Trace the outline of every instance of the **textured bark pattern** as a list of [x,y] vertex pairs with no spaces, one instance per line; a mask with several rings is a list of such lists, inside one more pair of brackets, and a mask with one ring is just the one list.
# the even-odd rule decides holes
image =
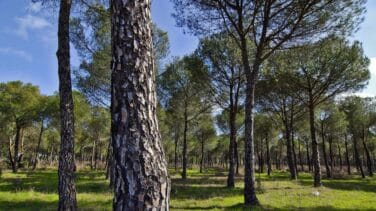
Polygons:
[[321,180],[321,173],[320,158],[319,154],[318,143],[316,137],[315,118],[315,112],[313,104],[311,103],[309,110],[310,120],[310,127],[312,146],[312,162],[314,174],[314,185],[315,187],[319,187],[322,185]]
[[295,165],[293,154],[293,148],[292,143],[291,132],[290,127],[289,129],[287,125],[286,127],[285,135],[286,139],[287,147],[286,146],[287,154],[287,159],[290,173],[290,177],[292,180],[296,180],[297,178],[297,174],[296,170]]
[[254,74],[258,72],[260,65],[257,58],[260,58],[260,55],[256,55],[252,72],[248,59],[247,42],[245,38],[241,40],[242,53],[242,61],[245,73],[247,78],[246,87],[246,93],[245,116],[246,116],[245,121],[245,172],[244,181],[245,185],[244,190],[244,202],[246,207],[254,205],[259,205],[259,202],[256,196],[255,181],[255,171],[254,132],[254,115],[253,111],[254,107],[255,87],[256,77]]
[[154,80],[155,75],[153,63],[150,11],[150,0],[111,0],[112,37],[112,137],[115,161],[115,192],[113,210],[169,210],[169,202],[170,183],[167,170],[167,166],[161,142],[156,113],[156,96]]
[[74,142],[74,124],[73,103],[71,82],[70,61],[69,30],[69,21],[71,6],[71,0],[61,0],[59,17],[58,34],[58,49],[57,53],[58,63],[59,83],[60,105],[61,131],[61,140],[59,160],[58,179],[59,205],[58,210],[77,210],[76,199],[76,191],[74,182],[75,178]]

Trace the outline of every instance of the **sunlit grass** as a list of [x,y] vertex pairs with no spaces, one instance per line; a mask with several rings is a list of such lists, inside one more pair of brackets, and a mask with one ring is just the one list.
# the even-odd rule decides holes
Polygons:
[[[324,187],[318,188],[313,188],[311,174],[299,174],[299,181],[289,181],[287,173],[275,172],[269,177],[264,174],[257,175],[258,181],[258,195],[261,205],[258,210],[268,209],[273,210],[376,210],[376,178],[362,179],[356,176],[342,179],[323,180]],[[226,188],[226,172],[214,169],[201,174],[196,170],[188,170],[189,177],[186,181],[182,181],[178,172],[171,171],[172,180],[171,199],[171,210],[243,210],[243,184],[241,176],[236,178],[236,188],[230,189]],[[30,173],[22,172],[15,174],[5,171],[0,180],[0,210],[56,210],[58,200],[57,189],[57,172],[53,170],[44,170]],[[112,192],[109,188],[103,172],[80,171],[77,176],[78,205],[80,210],[112,210]],[[313,195],[316,191],[320,192],[319,196]]]

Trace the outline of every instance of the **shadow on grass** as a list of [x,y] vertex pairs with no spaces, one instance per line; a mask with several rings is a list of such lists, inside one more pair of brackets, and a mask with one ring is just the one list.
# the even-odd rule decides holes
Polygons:
[[15,201],[8,201],[5,199],[0,199],[0,210],[14,210],[21,211],[26,210],[24,211],[35,210],[56,210],[57,208],[58,202],[56,201],[50,202],[35,200],[28,200],[13,202]]
[[[354,191],[359,191],[372,192],[376,193],[376,183],[369,179],[351,178],[353,179],[343,179],[337,180],[339,179],[327,180],[323,180],[323,186],[328,188],[341,190]],[[301,180],[298,182],[302,185],[307,186],[312,186],[313,182],[310,180]]]
[[[57,193],[58,179],[57,171],[42,171],[38,172],[22,172],[13,174],[15,177],[5,178],[1,179],[0,189],[3,191],[16,192],[27,190],[33,190],[37,192],[46,193]],[[77,192],[92,193],[104,193],[112,191],[108,188],[108,184],[103,177],[103,172],[96,172],[82,171],[77,173],[76,184]]]
[[223,206],[201,206],[191,207],[193,206],[186,207],[178,206],[174,206],[170,207],[173,209],[180,210],[209,210],[218,209],[226,211],[260,211],[264,210],[287,211],[297,210],[302,211],[355,211],[359,210],[364,211],[374,211],[374,209],[358,209],[354,208],[348,209],[343,209],[335,208],[331,206],[318,206],[314,207],[306,208],[291,206],[279,208],[274,207],[270,206],[264,206],[248,207],[244,207],[244,203],[239,203],[234,205],[225,207]]

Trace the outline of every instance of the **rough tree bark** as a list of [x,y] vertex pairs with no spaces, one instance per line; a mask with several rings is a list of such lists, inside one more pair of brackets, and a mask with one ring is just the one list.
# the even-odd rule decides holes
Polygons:
[[242,61],[246,76],[247,79],[246,84],[246,91],[245,114],[245,170],[244,181],[245,185],[244,192],[244,202],[246,207],[248,206],[259,205],[259,201],[256,196],[255,181],[255,168],[254,135],[254,114],[253,112],[255,104],[255,92],[257,75],[259,71],[261,64],[261,57],[262,51],[260,50],[258,51],[259,55],[256,55],[254,61],[253,70],[251,70],[248,57],[248,49],[247,42],[244,37],[241,41],[241,51]]
[[61,0],[60,3],[59,19],[58,24],[58,49],[57,53],[58,63],[59,87],[60,103],[61,138],[58,175],[59,180],[58,183],[59,203],[58,210],[77,210],[75,181],[75,169],[76,171],[74,153],[74,119],[72,89],[71,81],[70,58],[69,24],[71,8],[71,0]]
[[293,154],[292,142],[291,135],[291,131],[288,125],[288,123],[285,123],[285,130],[286,146],[287,160],[289,168],[290,174],[290,179],[295,180],[297,179],[297,177],[295,165]]
[[137,0],[133,1],[111,0],[112,42],[112,138],[116,169],[115,194],[113,204],[113,210],[169,210],[170,181],[157,120],[157,104],[155,86],[155,70],[153,64],[150,4],[150,0]]
[[310,102],[309,109],[310,125],[310,129],[312,145],[312,160],[314,175],[314,186],[317,187],[321,186],[322,185],[321,180],[321,171],[320,160],[318,144],[316,137],[315,118],[315,108],[312,102],[312,94],[310,97],[311,104]]

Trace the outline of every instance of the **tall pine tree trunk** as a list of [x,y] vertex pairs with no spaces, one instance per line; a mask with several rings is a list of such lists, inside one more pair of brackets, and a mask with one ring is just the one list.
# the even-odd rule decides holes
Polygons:
[[346,157],[347,169],[348,175],[351,175],[351,168],[349,155],[348,144],[347,140],[345,140],[345,149],[346,153],[345,151]]
[[272,170],[271,161],[270,154],[269,139],[268,134],[266,134],[266,139],[265,137],[266,143],[266,154],[267,170],[267,175],[270,176]]
[[314,186],[317,187],[321,186],[322,185],[321,180],[321,171],[320,160],[318,144],[316,137],[315,118],[315,109],[314,105],[312,101],[312,96],[310,96],[310,100],[311,102],[309,108],[310,125],[310,129],[312,145],[312,160],[314,175]]
[[244,200],[245,206],[260,205],[256,195],[255,182],[255,169],[254,134],[254,114],[253,112],[255,104],[255,90],[256,86],[255,84],[257,77],[261,64],[261,55],[256,55],[255,58],[252,71],[249,63],[248,54],[248,50],[247,41],[244,36],[241,40],[241,51],[243,67],[247,78],[246,83],[245,118],[245,161],[244,190]]
[[112,97],[112,138],[116,169],[115,190],[113,205],[113,210],[169,210],[170,181],[167,169],[167,164],[162,146],[161,138],[158,126],[156,108],[157,104],[155,86],[155,70],[153,64],[152,42],[150,5],[152,1],[144,0],[125,1],[121,0],[111,0],[112,42]]
[[322,120],[321,123],[321,128],[322,144],[323,156],[326,169],[326,172],[327,178],[331,178],[331,173],[328,162],[326,150],[326,144],[325,142],[326,138],[324,128],[324,124]]
[[184,124],[183,141],[183,149],[182,166],[182,178],[184,181],[187,177],[187,147],[188,125],[188,117],[187,104],[185,104],[184,117]]
[[58,49],[57,53],[58,63],[59,85],[60,105],[61,136],[60,152],[59,157],[58,180],[59,205],[58,210],[77,210],[75,181],[75,169],[76,171],[74,153],[74,110],[72,92],[70,61],[70,49],[69,26],[71,7],[71,0],[61,0],[58,25]]
[[287,121],[285,124],[285,129],[286,147],[287,145],[286,150],[287,160],[290,173],[290,179],[295,180],[297,179],[296,169],[295,167],[293,153],[291,135],[291,131],[289,127]]

